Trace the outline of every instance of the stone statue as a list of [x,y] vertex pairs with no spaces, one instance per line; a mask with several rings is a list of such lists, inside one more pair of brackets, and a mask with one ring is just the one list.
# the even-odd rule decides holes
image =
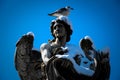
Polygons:
[[[93,44],[92,40],[88,37],[86,37],[80,40],[80,44],[79,42],[80,47],[74,45],[66,43],[70,41],[70,36],[71,36],[73,31],[66,17],[62,16],[64,17],[58,18],[56,19],[51,22],[51,26],[50,27],[52,35],[55,38],[53,39],[48,41],[48,43],[43,43],[40,47],[40,51],[35,50],[31,49],[33,48],[33,43],[34,37],[33,33],[29,33],[25,35],[23,35],[21,39],[17,42],[16,46],[15,61],[15,66],[21,79],[22,80],[109,80],[110,74],[110,67],[109,52],[99,51],[98,51],[92,46]],[[81,52],[80,48],[83,50],[83,52]]]

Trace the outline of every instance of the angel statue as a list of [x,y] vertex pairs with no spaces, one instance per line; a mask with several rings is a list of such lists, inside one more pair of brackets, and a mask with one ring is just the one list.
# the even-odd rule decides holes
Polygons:
[[80,47],[70,44],[66,43],[70,41],[73,30],[66,17],[64,16],[63,16],[52,21],[50,27],[51,33],[53,37],[53,39],[48,41],[48,43],[44,43],[40,45],[40,51],[34,50],[33,49],[33,45],[34,37],[33,33],[28,33],[22,36],[19,40],[16,45],[15,60],[15,67],[18,72],[19,75],[21,80],[109,80],[110,74],[110,68],[109,51],[101,51],[96,50],[93,46],[93,42],[89,36],[85,36],[85,37],[81,39],[78,45]]

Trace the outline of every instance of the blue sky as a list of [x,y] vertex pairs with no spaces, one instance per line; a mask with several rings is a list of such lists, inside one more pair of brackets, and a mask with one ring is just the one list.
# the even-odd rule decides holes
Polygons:
[[120,72],[119,66],[120,68],[120,53],[119,48],[120,42],[120,36],[119,38],[120,31],[119,26],[120,28],[120,1],[118,0],[0,0],[0,38],[1,36],[0,43],[0,63],[0,80],[20,80],[20,79],[14,66],[14,57],[15,47],[16,43],[20,37],[30,31],[34,32],[35,37],[34,44],[34,48],[39,49],[39,47],[43,42],[47,42],[48,40],[54,38],[51,36],[50,29],[50,24],[51,20],[56,19],[53,17],[51,17],[47,15],[47,14],[52,12],[62,7],[68,6],[68,5],[74,8],[74,9],[70,14],[68,17],[72,24],[73,28],[73,34],[71,37],[71,41],[68,43],[74,44],[78,46],[78,41],[86,35],[89,35],[92,39],[95,45],[96,49],[100,49],[101,50],[107,47],[111,48],[110,49],[110,53],[111,73],[110,80],[118,80],[120,79],[119,70]]

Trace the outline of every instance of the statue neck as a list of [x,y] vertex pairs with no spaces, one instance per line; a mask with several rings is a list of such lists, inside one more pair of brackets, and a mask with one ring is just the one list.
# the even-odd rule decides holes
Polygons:
[[65,46],[66,42],[66,36],[62,36],[64,37],[59,37],[55,39],[55,44],[58,44],[60,46]]

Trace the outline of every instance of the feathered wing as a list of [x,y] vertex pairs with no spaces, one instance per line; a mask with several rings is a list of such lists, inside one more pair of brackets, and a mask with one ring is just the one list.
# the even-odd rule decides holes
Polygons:
[[52,16],[58,16],[62,15],[66,16],[63,14],[67,13],[68,10],[65,8],[61,8],[57,10],[56,11],[49,14],[47,15]]
[[21,80],[41,80],[41,70],[40,66],[42,61],[41,59],[41,55],[39,51],[35,50],[32,50],[33,44],[34,36],[30,34],[25,34],[27,35],[22,36],[19,40],[16,45],[15,60],[15,67],[18,72],[19,76],[20,76]]

